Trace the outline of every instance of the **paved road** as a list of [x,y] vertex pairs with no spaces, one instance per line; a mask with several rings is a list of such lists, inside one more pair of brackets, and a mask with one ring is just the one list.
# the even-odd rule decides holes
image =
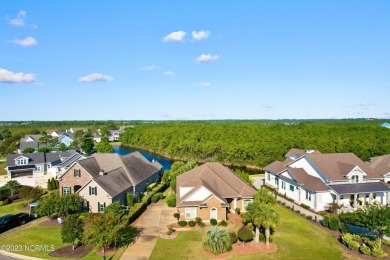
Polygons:
[[252,177],[253,181],[254,179],[253,185],[258,189],[260,189],[264,182],[264,177]]
[[162,231],[164,231],[167,225],[177,222],[173,215],[176,211],[177,212],[176,208],[169,208],[164,201],[157,202],[159,203],[149,205],[145,212],[131,225],[138,228],[141,230],[141,234],[134,244],[128,246],[128,247],[120,259],[123,260],[131,259],[132,260],[145,260],[149,258],[156,243],[157,239]]

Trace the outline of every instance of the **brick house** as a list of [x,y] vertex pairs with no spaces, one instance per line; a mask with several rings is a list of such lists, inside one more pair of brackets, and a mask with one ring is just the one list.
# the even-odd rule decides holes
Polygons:
[[134,152],[124,156],[108,153],[107,154],[97,153],[83,160],[80,160],[61,176],[59,180],[59,186],[61,195],[65,195],[73,193],[78,193],[84,200],[84,209],[91,212],[102,212],[106,206],[116,201],[126,204],[126,192],[135,195],[146,190],[147,185],[160,180],[162,173],[162,166],[156,161],[150,162],[138,152]]
[[248,203],[253,201],[255,190],[242,179],[233,171],[219,163],[214,162],[212,163],[206,163],[178,176],[176,192],[177,196],[177,208],[180,214],[180,220],[193,220],[198,217],[207,222],[211,219],[222,220],[226,220],[227,213],[230,211],[234,213],[235,208],[239,208],[243,213]]

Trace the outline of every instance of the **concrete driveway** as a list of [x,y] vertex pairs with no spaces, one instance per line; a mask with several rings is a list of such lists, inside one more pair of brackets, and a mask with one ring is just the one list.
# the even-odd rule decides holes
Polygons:
[[128,246],[128,247],[121,257],[121,260],[131,259],[134,260],[140,260],[149,259],[152,251],[160,234],[160,232],[165,231],[166,225],[174,223],[178,221],[173,217],[173,213],[177,212],[176,208],[172,208],[168,207],[164,201],[160,201],[155,204],[150,204],[146,210],[132,225],[140,230],[141,234],[134,244]]

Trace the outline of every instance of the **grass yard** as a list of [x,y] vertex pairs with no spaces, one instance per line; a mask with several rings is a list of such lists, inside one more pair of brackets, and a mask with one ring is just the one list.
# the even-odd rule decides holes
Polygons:
[[[1,238],[4,245],[21,245],[23,250],[20,252],[13,252],[20,254],[35,257],[46,259],[55,259],[60,260],[68,258],[63,258],[53,257],[49,256],[49,252],[43,251],[32,251],[24,250],[26,245],[47,245],[49,248],[52,244],[56,250],[57,249],[70,244],[68,243],[63,243],[61,239],[61,226],[49,227],[43,227],[38,225],[40,224],[36,224],[25,228],[11,233]],[[84,257],[78,259],[87,260],[97,260],[103,258],[96,255],[96,251],[94,248],[88,255]],[[116,251],[115,255],[111,256],[107,254],[107,259],[118,260],[123,253],[126,247],[124,247]]]
[[16,214],[22,212],[29,212],[29,210],[22,210],[18,209],[18,207],[23,205],[24,203],[28,203],[28,201],[20,201],[18,202],[14,202],[10,204],[2,206],[0,206],[0,216],[2,216],[8,214]]
[[6,162],[4,161],[0,161],[0,175],[6,175],[7,173],[8,172],[4,169],[6,165]]
[[[277,205],[275,209],[280,215],[281,220],[274,235],[274,241],[278,247],[278,252],[267,254],[258,254],[238,256],[230,259],[242,260],[240,259],[328,259],[348,259],[349,257],[343,254],[343,250],[341,246],[334,236],[312,223]],[[175,239],[169,240],[158,238],[157,243],[152,253],[151,259],[208,259],[201,251],[202,231],[184,231],[179,233]]]

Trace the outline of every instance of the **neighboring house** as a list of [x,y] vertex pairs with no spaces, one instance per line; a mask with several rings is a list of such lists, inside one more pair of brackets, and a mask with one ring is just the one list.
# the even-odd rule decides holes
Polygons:
[[109,137],[108,135],[108,139],[110,142],[114,142],[119,141],[120,135],[124,133],[124,127],[120,127],[120,129],[118,130],[108,130],[110,133]]
[[93,133],[93,136],[94,142],[99,143],[101,142],[101,136],[99,134],[95,133]]
[[59,182],[61,195],[77,193],[84,199],[84,208],[91,212],[102,212],[106,206],[116,201],[126,204],[126,193],[130,193],[136,196],[141,192],[144,192],[149,184],[160,181],[162,173],[162,166],[156,161],[150,162],[138,152],[134,152],[124,156],[111,153],[97,153],[83,160],[78,161],[60,177]]
[[57,137],[58,138],[63,135],[68,131],[64,130],[54,130],[56,131],[52,131],[50,134],[53,138]]
[[386,122],[384,123],[383,124],[382,122],[381,127],[384,127],[390,129],[390,123]]
[[225,220],[228,212],[235,213],[235,208],[239,208],[243,213],[248,204],[253,201],[255,190],[242,179],[233,171],[219,163],[214,162],[212,163],[206,163],[178,176],[176,180],[177,208],[180,214],[180,219],[185,220],[195,220],[196,217],[200,217],[204,221],[208,222],[210,219]]
[[20,139],[20,145],[18,151],[19,154],[21,154],[24,149],[30,147],[36,149],[34,150],[38,150],[39,146],[39,138],[40,138],[44,135],[40,134],[35,134],[37,135],[25,135],[25,137]]
[[374,157],[370,159],[370,164],[369,162],[370,167],[378,172],[383,178],[385,183],[390,183],[390,155],[384,155],[382,156]]
[[383,182],[384,178],[378,171],[372,168],[369,163],[364,162],[352,153],[338,153],[322,154],[313,150],[305,151],[296,149],[292,149],[286,156],[285,162],[276,161],[265,167],[265,184],[274,188],[280,193],[292,199],[299,204],[305,204],[315,211],[322,211],[327,209],[330,203],[334,202],[348,209],[356,208],[358,204],[370,204],[374,203],[386,205],[389,201],[389,194],[390,188]]
[[70,128],[69,132],[70,132],[74,134],[78,131],[81,130],[84,132],[85,132],[88,130],[84,128]]
[[71,132],[66,132],[58,138],[58,142],[55,146],[55,148],[58,148],[61,143],[62,143],[67,147],[69,147],[73,141],[74,139],[74,134]]
[[42,177],[46,175],[50,175],[52,177],[57,177],[57,174],[64,172],[76,162],[76,161],[85,157],[74,151],[70,150],[65,152],[59,153],[38,153],[16,154],[11,154],[7,155],[6,161],[6,165],[5,169],[7,172],[9,179],[28,176],[29,177]]

